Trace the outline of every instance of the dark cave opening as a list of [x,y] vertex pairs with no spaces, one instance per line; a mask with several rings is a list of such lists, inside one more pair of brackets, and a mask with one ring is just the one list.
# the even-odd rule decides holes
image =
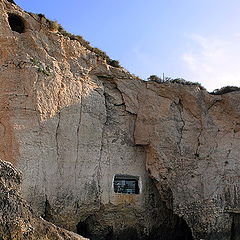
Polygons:
[[170,222],[152,230],[148,239],[149,240],[194,240],[192,234],[191,230],[184,219],[177,216],[178,215],[173,214],[171,221],[175,222],[174,226],[173,224],[172,226]]
[[183,218],[179,218],[175,229],[175,238],[172,239],[177,240],[193,240],[192,234],[191,230],[184,219]]
[[76,227],[77,227],[77,234],[78,234],[86,238],[90,238],[91,235],[90,232],[88,224],[85,222],[79,222]]
[[232,221],[231,232],[231,236],[230,240],[240,240],[240,214],[234,213],[232,215]]
[[8,13],[8,18],[9,24],[13,32],[14,31],[20,33],[24,33],[25,31],[25,27],[24,20],[19,16],[15,14],[10,13],[9,15]]
[[82,221],[77,224],[77,233],[82,236],[88,238],[92,240],[194,240],[192,236],[191,230],[184,219],[174,215],[175,221],[175,225],[171,226],[163,225],[159,227],[154,229],[146,236],[140,229],[136,229],[132,227],[127,227],[124,229],[114,231],[112,226],[102,227],[100,222],[93,222],[92,216],[86,219],[86,221]]

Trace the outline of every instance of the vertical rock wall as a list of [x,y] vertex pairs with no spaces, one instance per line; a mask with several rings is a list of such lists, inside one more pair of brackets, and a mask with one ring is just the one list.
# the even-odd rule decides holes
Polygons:
[[[238,188],[239,188],[238,164],[239,156],[239,93],[232,93],[221,96],[212,96],[196,87],[146,82],[137,79],[122,68],[112,67],[94,53],[84,48],[79,42],[50,31],[47,20],[37,15],[27,13],[7,1],[0,0],[0,86],[0,158],[10,161],[23,172],[23,195],[42,216],[58,225],[71,230],[92,234],[92,238],[108,237],[112,239],[128,234],[143,239],[174,239],[178,237],[192,239],[190,227],[195,239],[236,239],[238,222],[239,204]],[[129,195],[114,193],[113,180],[115,174],[139,176],[140,195]],[[12,31],[8,21],[8,13],[15,14],[22,18],[25,28],[23,33]]]
[[[136,115],[126,111],[122,95],[115,82],[120,78],[130,82],[133,77],[123,69],[118,69],[108,66],[105,61],[80,45],[79,41],[73,41],[59,34],[50,31],[46,21],[36,15],[23,12],[16,6],[6,1],[0,1],[2,30],[0,34],[1,52],[0,68],[1,74],[0,110],[1,128],[1,157],[11,162],[23,172],[23,195],[31,205],[40,215],[58,225],[73,231],[82,231],[76,228],[79,222],[84,222],[97,218],[99,223],[96,228],[91,230],[97,237],[106,235],[109,228],[114,235],[132,229],[143,237],[148,235],[154,224],[158,225],[163,223],[156,218],[152,220],[152,214],[159,215],[161,206],[157,203],[158,193],[154,186],[145,169],[145,151],[142,146],[135,146],[133,137]],[[115,174],[121,174],[138,176],[142,194],[136,195],[126,195],[114,193],[113,188],[113,178]],[[9,13],[19,16],[25,24],[25,33],[19,33],[11,29],[8,20]],[[152,206],[148,205],[151,200]]]

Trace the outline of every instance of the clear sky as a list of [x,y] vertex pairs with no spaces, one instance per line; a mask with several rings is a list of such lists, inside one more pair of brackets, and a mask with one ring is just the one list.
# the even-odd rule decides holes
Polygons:
[[80,35],[90,42],[92,46],[102,49],[112,58],[120,61],[121,65],[131,72],[145,79],[151,75],[163,75],[171,77],[181,77],[187,80],[199,82],[210,91],[228,85],[240,86],[240,0],[234,0],[67,0],[43,0],[39,1],[15,0],[17,4],[25,10],[36,13],[44,13],[50,20],[56,20],[68,31],[74,34]]

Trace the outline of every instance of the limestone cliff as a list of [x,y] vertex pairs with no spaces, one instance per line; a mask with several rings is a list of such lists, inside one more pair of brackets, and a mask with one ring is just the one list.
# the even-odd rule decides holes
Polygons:
[[[8,1],[0,0],[0,123],[0,158],[13,163],[23,174],[23,195],[35,210],[46,219],[61,227],[84,234],[93,239],[213,239],[231,240],[238,239],[239,215],[239,151],[240,109],[239,104],[240,92],[230,93],[218,96],[213,96],[195,86],[185,86],[177,84],[163,84],[139,80],[122,68],[113,67],[95,53],[84,47],[79,41],[73,40],[51,29],[46,19],[41,16],[27,13]],[[123,194],[114,192],[113,181],[115,175],[136,176],[139,181],[139,194]],[[17,27],[10,24],[10,17],[14,17]]]
[[0,225],[0,240],[8,240],[12,239],[23,240],[35,239],[44,240],[64,239],[73,240],[82,240],[86,239],[74,233],[72,233],[55,226],[52,224],[38,217],[21,197],[20,194],[20,185],[22,181],[21,175],[10,163],[4,162],[0,160]]

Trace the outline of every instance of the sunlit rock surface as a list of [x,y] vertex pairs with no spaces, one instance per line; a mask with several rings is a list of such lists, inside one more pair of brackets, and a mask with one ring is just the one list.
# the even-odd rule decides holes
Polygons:
[[[122,68],[116,68],[108,65],[106,61],[84,47],[77,41],[50,30],[47,20],[40,16],[27,13],[8,1],[0,0],[0,7],[0,129],[0,158],[13,163],[23,174],[22,192],[24,197],[41,216],[57,225],[95,239],[213,239],[238,239],[239,215],[239,138],[240,122],[239,91],[218,96],[213,96],[195,86],[185,86],[178,84],[163,84],[139,80]],[[113,184],[114,175],[138,176],[140,194],[123,194],[114,192]],[[9,13],[19,16],[21,22],[15,29],[9,22]]]
[[20,190],[22,179],[21,174],[9,163],[0,160],[0,239],[7,240],[13,239],[22,240],[36,239],[47,240],[61,239],[76,240],[82,240],[86,239],[76,234],[57,227],[51,223],[44,220],[35,214],[28,204],[23,200],[20,194]]

